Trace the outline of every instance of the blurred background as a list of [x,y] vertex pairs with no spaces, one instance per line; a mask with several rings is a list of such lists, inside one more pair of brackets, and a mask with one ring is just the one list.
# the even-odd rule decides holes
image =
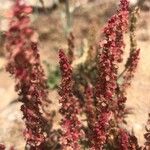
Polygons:
[[[38,46],[40,51],[42,64],[45,70],[48,79],[49,91],[49,96],[53,103],[49,109],[58,111],[59,107],[58,101],[59,97],[57,91],[59,85],[60,77],[58,61],[58,49],[61,48],[67,49],[67,39],[71,31],[74,35],[75,47],[75,53],[76,57],[80,56],[86,43],[90,40],[91,34],[96,44],[100,39],[102,30],[109,17],[113,15],[117,9],[118,0],[43,0],[25,0],[27,4],[32,5],[33,9],[33,13],[31,16],[31,23],[37,34],[36,38],[39,42]],[[140,57],[140,61],[131,86],[127,92],[127,107],[132,108],[132,114],[129,115],[127,119],[128,123],[128,130],[133,130],[139,139],[140,144],[142,144],[144,139],[143,134],[145,131],[145,126],[148,116],[148,112],[150,112],[150,20],[150,0],[130,0],[132,7],[138,6],[140,9],[138,19],[136,35],[138,46],[141,50]],[[6,57],[6,51],[4,47],[5,35],[5,31],[7,31],[9,21],[6,16],[8,11],[9,11],[15,0],[0,0],[0,100],[0,143],[4,143],[8,146],[15,146],[16,150],[23,150],[24,144],[24,140],[22,134],[24,126],[23,122],[21,119],[22,115],[20,111],[20,104],[17,100],[17,95],[14,91],[14,79],[5,71]],[[129,35],[125,35],[126,48],[124,56],[124,61],[128,57],[129,49]],[[59,128],[60,117],[58,113],[54,119],[55,123],[53,128]],[[120,71],[123,67],[122,63]]]

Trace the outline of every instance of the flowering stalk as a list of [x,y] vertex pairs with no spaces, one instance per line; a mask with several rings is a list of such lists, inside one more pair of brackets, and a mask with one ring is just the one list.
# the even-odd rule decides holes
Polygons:
[[119,138],[118,136],[119,140],[118,138],[119,144],[119,145],[118,149],[121,150],[129,150],[129,144],[130,146],[129,140],[129,136],[127,132],[128,131],[123,130],[125,129],[120,129],[119,134]]
[[109,20],[107,25],[104,29],[104,32],[105,40],[99,44],[101,45],[102,51],[99,55],[98,64],[99,77],[98,78],[98,83],[95,90],[95,93],[97,101],[97,117],[98,121],[95,124],[95,142],[93,146],[96,149],[103,149],[106,142],[107,136],[108,136],[109,124],[110,119],[113,117],[116,106],[116,95],[117,81],[118,67],[118,63],[122,61],[122,57],[124,45],[123,36],[124,32],[126,32],[128,25],[128,13],[129,15],[128,8],[128,1],[126,0],[121,0],[120,3],[120,8],[117,13],[116,15],[112,16]]
[[93,130],[94,128],[93,124],[96,120],[95,121],[96,117],[96,114],[94,102],[93,87],[92,87],[88,85],[85,89],[85,94],[84,92],[85,96],[85,111],[87,119],[87,125],[88,127],[87,132],[87,136],[90,148],[93,144],[94,143],[94,139],[93,139],[94,137],[93,132],[94,134]]
[[122,88],[125,90],[129,85],[130,87],[131,81],[131,80],[134,76],[135,71],[137,67],[139,61],[139,57],[140,49],[137,48],[136,35],[136,29],[137,17],[138,9],[136,9],[131,13],[130,24],[130,53],[129,57],[125,66],[125,73],[123,75],[124,81],[123,79]]
[[118,77],[119,80],[121,76],[124,79],[120,86],[118,83],[117,93],[118,99],[118,103],[117,101],[118,106],[117,121],[121,123],[121,122],[125,122],[124,117],[127,112],[125,110],[125,103],[127,98],[126,97],[126,91],[129,86],[130,86],[132,78],[133,78],[139,61],[139,57],[140,49],[137,49],[136,34],[135,35],[136,30],[137,16],[137,9],[136,9],[131,13],[130,22],[130,54],[128,59],[125,65],[125,69],[124,70]]
[[59,53],[59,59],[61,74],[62,77],[60,91],[59,93],[61,97],[60,101],[61,105],[60,112],[62,115],[62,120],[61,124],[63,131],[61,140],[62,148],[64,150],[70,149],[71,150],[80,150],[81,148],[79,142],[82,136],[81,127],[81,123],[78,118],[79,112],[79,106],[78,99],[75,98],[73,94],[72,87],[73,89],[72,74],[72,69],[68,59],[62,50],[60,50]]
[[47,101],[48,97],[48,89],[44,72],[40,63],[40,58],[36,42],[32,40],[34,33],[33,28],[29,27],[30,19],[28,15],[32,13],[32,7],[22,4],[20,0],[16,0],[16,3],[13,8],[13,15],[11,19],[9,30],[6,34],[7,39],[6,44],[6,48],[8,51],[8,61],[6,69],[9,73],[15,77],[16,83],[15,89],[18,93],[19,97],[19,101],[22,102],[21,110],[23,113],[23,118],[25,121],[26,128],[24,134],[26,141],[26,148],[37,150],[41,150],[45,142],[47,137],[46,130],[47,126],[47,122],[42,115],[41,108],[42,102]]
[[[127,109],[125,108],[125,104],[127,99],[126,97],[126,93],[127,87],[131,84],[131,80],[134,76],[135,70],[136,70],[139,58],[139,49],[137,49],[137,45],[135,33],[136,29],[137,15],[137,10],[135,10],[131,13],[130,24],[130,54],[125,66],[125,70],[118,76],[118,80],[121,76],[124,79],[122,84],[117,84],[116,94],[117,96],[117,105],[115,117],[116,119],[116,123],[119,125],[126,122],[124,119],[126,114],[129,113]],[[118,131],[119,139],[119,149],[125,150],[132,149],[140,149],[137,139],[134,135],[131,135],[126,131],[119,126],[118,125],[119,133]]]
[[125,122],[124,117],[128,112],[125,109],[125,104],[127,99],[126,96],[126,90],[129,85],[130,87],[131,81],[131,80],[134,76],[135,71],[137,67],[139,60],[139,55],[140,49],[136,49],[138,50],[133,51],[128,60],[129,66],[128,66],[126,71],[123,77],[124,77],[124,80],[122,84],[121,85],[120,87],[118,84],[117,93],[117,98],[118,96],[117,105],[118,105],[117,112],[117,119],[118,123],[120,123]]

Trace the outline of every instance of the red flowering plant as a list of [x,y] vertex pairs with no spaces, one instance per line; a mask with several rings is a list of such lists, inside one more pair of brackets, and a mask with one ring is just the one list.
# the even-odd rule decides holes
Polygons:
[[117,91],[118,97],[118,119],[123,122],[125,122],[125,120],[123,119],[127,111],[125,109],[125,103],[127,98],[126,97],[126,92],[127,88],[131,85],[131,81],[134,76],[134,74],[136,70],[139,60],[139,57],[140,49],[137,48],[136,35],[136,27],[138,11],[137,10],[139,9],[135,9],[131,12],[130,19],[130,29],[129,27],[130,33],[130,50],[129,59],[128,57],[127,61],[125,65],[125,69],[122,72],[118,77],[118,79],[119,81],[121,77],[122,78],[122,82],[119,84],[118,85]]
[[[59,111],[62,116],[61,123],[61,137],[57,139],[60,145],[53,148],[50,146],[46,146],[48,141],[51,138],[49,128],[52,121],[51,117],[47,119],[44,115],[51,115],[45,112],[46,110],[44,106],[44,102],[50,102],[48,99],[48,88],[43,69],[41,65],[39,52],[37,46],[37,42],[33,39],[34,35],[34,31],[30,26],[30,19],[28,15],[32,13],[32,9],[30,6],[26,6],[21,0],[16,0],[13,11],[8,32],[6,32],[6,48],[8,52],[6,70],[15,78],[16,84],[15,88],[18,93],[20,102],[22,102],[21,110],[23,113],[23,117],[26,127],[24,134],[26,141],[26,149],[37,150],[57,149],[70,150],[79,150],[87,148],[91,150],[139,150],[140,148],[136,137],[123,128],[122,125],[125,121],[126,108],[125,105],[127,99],[126,96],[126,88],[130,85],[139,61],[139,54],[140,50],[137,47],[135,36],[136,15],[131,15],[130,34],[130,39],[131,43],[130,54],[125,65],[125,69],[120,75],[118,70],[119,66],[123,59],[123,53],[125,48],[124,35],[127,31],[129,26],[129,4],[128,0],[120,0],[119,10],[108,21],[103,31],[103,36],[104,40],[99,42],[97,51],[96,53],[96,46],[90,46],[90,53],[85,45],[86,53],[77,62],[75,59],[74,52],[75,48],[74,37],[72,33],[68,39],[68,58],[61,48],[59,51],[59,60],[61,75],[61,82],[59,91],[60,99],[59,98],[60,107]],[[149,148],[149,129],[147,128],[147,132],[145,136],[146,141],[145,146]],[[81,120],[80,113],[85,114],[86,118],[85,120]],[[0,145],[0,149],[5,149],[4,145]],[[92,56],[92,49],[95,53],[94,54],[99,56]],[[91,62],[88,60],[91,60],[89,56],[94,58]],[[120,78],[123,78],[122,82],[120,82]],[[88,68],[88,63],[91,66]]]
[[[98,81],[95,89],[94,90],[94,95],[90,92],[88,88],[86,89],[87,84],[90,80],[84,81],[87,83],[84,84],[86,93],[84,99],[85,107],[86,105],[85,111],[88,117],[87,118],[88,126],[93,140],[88,140],[91,144],[92,149],[102,149],[107,147],[112,141],[119,140],[120,146],[123,145],[125,146],[121,146],[127,149],[130,141],[129,133],[119,126],[124,122],[124,119],[126,112],[125,104],[126,100],[125,90],[128,88],[124,85],[130,82],[133,76],[137,66],[139,57],[139,50],[134,47],[133,50],[133,37],[135,30],[131,32],[130,36],[131,46],[131,52],[129,57],[125,66],[126,70],[122,75],[124,79],[122,84],[119,83],[118,80],[120,76],[118,72],[118,65],[122,62],[123,52],[125,47],[124,38],[124,33],[127,32],[128,27],[129,23],[129,4],[127,0],[120,0],[120,7],[115,15],[110,18],[107,25],[104,29],[104,34],[105,40],[100,43],[100,48],[98,62],[97,66],[98,66]],[[126,139],[126,144],[122,143],[123,138],[129,136]],[[131,28],[136,25],[131,23]],[[119,134],[121,138],[116,138]],[[115,127],[115,133],[113,132]],[[132,22],[133,17],[130,21]],[[81,74],[81,79],[83,78]],[[85,78],[86,79],[89,77]],[[128,140],[128,145],[127,143]],[[112,144],[111,147],[112,149]],[[81,69],[80,72],[81,73]]]
[[61,74],[62,77],[60,89],[59,93],[61,97],[60,102],[61,105],[60,112],[61,113],[63,118],[62,119],[61,123],[62,129],[62,136],[60,140],[62,147],[62,149],[67,150],[80,150],[81,148],[80,143],[79,145],[80,140],[83,135],[82,129],[81,128],[82,126],[80,121],[78,117],[80,111],[79,102],[77,98],[75,98],[75,97],[72,90],[73,86],[72,73],[72,69],[68,59],[62,50],[59,50],[59,59]]
[[114,118],[116,117],[115,110],[116,112],[117,104],[117,98],[116,91],[117,87],[118,65],[122,60],[122,56],[124,47],[125,46],[123,38],[123,34],[127,31],[128,26],[128,22],[129,10],[128,1],[124,0],[121,0],[120,7],[120,8],[116,14],[110,18],[107,25],[104,29],[104,34],[105,40],[101,42],[100,43],[100,50],[98,60],[98,73],[99,71],[98,81],[95,90],[96,106],[97,116],[97,120],[95,123],[95,128],[94,130],[95,134],[95,138],[94,136],[95,141],[93,144],[94,149],[102,149],[105,147],[106,141],[110,135],[109,136],[110,125],[110,121]]
[[16,84],[15,89],[18,93],[19,97],[19,101],[22,102],[21,110],[23,113],[23,118],[25,122],[26,128],[24,134],[26,141],[26,148],[32,149],[41,150],[46,142],[47,138],[47,134],[46,131],[48,127],[47,120],[43,116],[41,107],[43,102],[48,100],[48,89],[43,69],[40,62],[40,57],[36,42],[33,39],[34,33],[33,29],[29,26],[30,22],[30,19],[28,15],[32,13],[32,8],[29,6],[27,6],[19,0],[15,0],[17,1],[13,7],[12,17],[10,23],[8,32],[6,34],[6,48],[8,52],[8,56],[7,57],[8,61],[6,69],[9,73],[15,77]]
[[[104,29],[104,40],[99,43],[100,47],[98,51],[97,72],[98,74],[94,77],[97,77],[96,84],[90,80],[88,75],[83,73],[86,66],[78,64],[76,60],[72,62],[72,66],[74,67],[75,71],[73,75],[76,84],[74,85],[73,89],[73,93],[79,98],[80,102],[83,100],[82,111],[84,111],[87,117],[87,125],[88,127],[87,132],[87,136],[89,148],[93,150],[102,149],[119,149],[126,150],[134,146],[138,147],[137,141],[135,136],[131,135],[123,128],[121,126],[125,121],[126,108],[125,105],[127,99],[126,96],[126,90],[132,79],[138,63],[139,57],[139,50],[135,46],[135,23],[133,23],[134,14],[131,18],[130,32],[131,50],[129,57],[125,66],[125,71],[119,75],[118,68],[123,59],[123,52],[125,48],[124,35],[127,31],[129,26],[129,2],[126,0],[121,0],[117,13],[111,17],[108,21],[108,23]],[[121,84],[117,81],[122,77],[123,81]],[[90,88],[87,86],[92,83]],[[74,64],[78,65],[76,68]],[[82,64],[86,62],[85,60]],[[61,86],[65,86],[65,84]]]

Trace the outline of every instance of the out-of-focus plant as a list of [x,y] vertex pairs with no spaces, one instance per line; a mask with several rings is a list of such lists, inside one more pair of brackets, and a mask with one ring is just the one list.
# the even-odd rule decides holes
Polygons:
[[65,0],[66,14],[66,30],[69,31],[71,27],[71,18],[70,5],[69,7],[70,1],[69,0]]
[[49,125],[47,119],[43,116],[42,109],[42,105],[48,101],[48,88],[46,80],[43,69],[40,62],[40,57],[39,52],[37,47],[37,43],[34,38],[34,33],[33,29],[29,26],[30,22],[29,14],[33,13],[32,12],[32,8],[29,6],[27,6],[19,0],[16,0],[16,2],[12,9],[12,17],[10,21],[9,29],[6,33],[6,48],[8,52],[8,56],[7,57],[8,61],[6,69],[16,80],[16,84],[15,89],[18,93],[19,98],[17,99],[22,103],[21,110],[23,113],[23,118],[25,122],[26,128],[24,134],[26,141],[26,148],[39,150],[43,149],[46,145],[48,135],[47,134],[47,130],[49,130]]
[[72,22],[73,14],[71,13],[73,13],[71,5],[70,6],[71,1],[69,0],[64,0],[64,2],[65,10],[61,12],[63,26],[64,28],[66,38],[71,31],[72,29]]
[[0,145],[0,150],[5,150],[5,145],[1,144]]
[[45,8],[44,0],[39,0],[43,8]]
[[149,150],[150,148],[150,115],[149,113],[148,118],[147,124],[145,128],[146,129],[146,133],[144,134],[145,142],[144,150]]

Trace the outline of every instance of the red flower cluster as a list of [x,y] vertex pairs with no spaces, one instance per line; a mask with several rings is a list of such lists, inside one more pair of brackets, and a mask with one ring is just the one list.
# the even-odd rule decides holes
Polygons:
[[59,93],[61,97],[60,101],[61,105],[60,112],[62,115],[63,116],[62,121],[62,127],[63,131],[61,141],[62,145],[62,149],[67,150],[65,149],[74,150],[80,150],[81,148],[79,142],[83,134],[81,130],[81,123],[78,118],[79,112],[80,112],[79,108],[80,108],[78,100],[74,97],[72,89],[73,88],[72,75],[72,69],[68,59],[62,50],[60,50],[59,52],[59,56],[60,62],[59,60],[60,65],[61,75],[62,77],[60,91]]
[[119,134],[119,148],[117,149],[122,150],[129,150],[129,144],[130,146],[129,141],[129,136],[127,132],[123,129],[120,129]]
[[136,49],[132,52],[131,52],[130,56],[127,62],[126,67],[127,68],[126,72],[124,76],[124,81],[122,85],[122,86],[125,90],[129,85],[130,87],[131,80],[134,76],[134,74],[136,70],[139,60],[139,57],[140,49]]
[[23,118],[25,121],[26,129],[24,133],[25,137],[27,141],[27,146],[31,149],[41,150],[43,145],[45,142],[47,136],[45,132],[47,125],[47,123],[41,112],[41,106],[42,102],[48,99],[48,90],[45,77],[44,72],[40,63],[40,58],[36,42],[32,40],[34,33],[31,27],[29,27],[30,19],[28,15],[32,12],[32,8],[21,3],[21,1],[17,0],[13,8],[13,15],[10,24],[9,30],[6,34],[7,41],[6,42],[6,48],[8,51],[8,63],[6,67],[6,70],[15,77],[16,81],[16,88],[15,88],[18,93],[19,97],[19,101],[23,103],[21,107],[21,111],[23,112]]
[[87,116],[88,120],[87,118],[88,125],[91,129],[92,128],[94,127],[92,125],[96,118],[94,117],[96,117],[95,112],[94,101],[93,88],[89,86],[85,89],[85,95],[86,99],[85,102],[85,109]]
[[116,14],[110,18],[107,25],[104,29],[104,33],[106,42],[102,46],[107,48],[107,46],[111,48],[110,51],[110,53],[111,51],[114,58],[114,61],[119,62],[123,61],[122,60],[122,58],[123,50],[125,46],[123,38],[124,32],[126,32],[128,27],[129,15],[129,4],[127,0],[121,0],[120,3],[120,9],[119,9],[117,14]]
[[139,60],[139,57],[140,49],[134,49],[136,50],[132,51],[127,62],[126,67],[125,74],[123,76],[123,80],[124,78],[123,82],[120,87],[118,87],[117,95],[118,99],[117,103],[118,107],[117,118],[118,118],[118,122],[123,122],[123,119],[126,112],[125,111],[125,103],[127,99],[125,95],[126,93],[126,89],[130,86],[132,78],[134,77],[134,74],[136,70]]
[[123,34],[126,32],[128,25],[128,17],[129,13],[128,6],[129,5],[127,0],[121,0],[120,8],[117,13],[116,15],[112,16],[108,22],[107,26],[104,28],[104,32],[105,40],[102,42],[100,44],[102,51],[99,56],[99,60],[98,65],[99,74],[98,83],[95,90],[96,92],[98,119],[98,120],[96,124],[95,141],[94,147],[100,149],[102,149],[105,142],[107,138],[107,134],[109,126],[109,121],[112,116],[111,116],[114,112],[116,108],[116,101],[117,103],[116,96],[117,83],[118,67],[118,63],[122,61],[123,48],[124,48]]
[[[126,101],[125,90],[130,83],[138,63],[139,55],[139,49],[132,50],[126,65],[126,70],[123,84],[120,86],[118,82],[118,65],[122,60],[123,50],[125,47],[123,36],[128,27],[129,13],[129,5],[128,0],[120,0],[120,7],[115,15],[113,15],[108,21],[108,23],[105,27],[103,33],[105,39],[100,44],[100,49],[97,68],[98,68],[98,75],[97,84],[94,88],[86,85],[89,85],[88,80],[84,86],[85,90],[84,96],[85,100],[85,111],[87,116],[89,148],[91,150],[101,150],[106,149],[112,144],[111,140],[116,144],[117,143],[116,147],[121,150],[128,150],[130,147],[139,145],[133,139],[128,132],[119,126],[125,113],[125,103]],[[40,57],[37,46],[37,42],[33,39],[34,33],[33,29],[29,26],[30,22],[29,14],[32,12],[32,8],[23,4],[21,0],[16,0],[16,3],[13,8],[13,14],[11,20],[9,29],[6,35],[6,48],[8,51],[8,61],[6,69],[10,74],[14,76],[16,80],[16,84],[15,88],[18,93],[20,102],[22,102],[21,110],[23,113],[23,118],[25,121],[26,129],[24,133],[27,142],[26,147],[27,149],[36,150],[46,150],[45,145],[47,141],[48,134],[47,136],[48,123],[43,115],[42,106],[43,103],[48,101],[48,89],[44,72],[40,63]],[[61,148],[64,150],[78,150],[82,149],[80,142],[86,140],[82,131],[82,124],[79,118],[80,112],[80,105],[78,100],[75,96],[73,90],[74,86],[72,69],[71,64],[74,58],[74,38],[71,33],[68,42],[68,59],[63,50],[59,50],[59,61],[62,79],[61,82],[59,94],[61,98],[59,101],[61,105],[60,112],[62,116],[61,124],[62,130],[62,134],[60,140]],[[145,135],[148,145],[149,143],[149,129]],[[0,144],[0,149],[5,149],[5,147]],[[113,141],[117,139],[119,141]]]
[[117,86],[119,87],[117,88],[118,104],[118,111],[117,118],[119,122],[121,122],[126,121],[122,119],[124,119],[124,114],[125,116],[127,112],[128,113],[125,109],[125,103],[127,98],[126,97],[126,91],[129,86],[130,86],[132,78],[133,78],[139,61],[139,57],[140,49],[137,49],[136,36],[136,28],[137,16],[138,10],[136,9],[131,13],[130,20],[130,54],[125,66],[125,68],[124,70],[118,78],[123,77],[123,80],[121,84]]

